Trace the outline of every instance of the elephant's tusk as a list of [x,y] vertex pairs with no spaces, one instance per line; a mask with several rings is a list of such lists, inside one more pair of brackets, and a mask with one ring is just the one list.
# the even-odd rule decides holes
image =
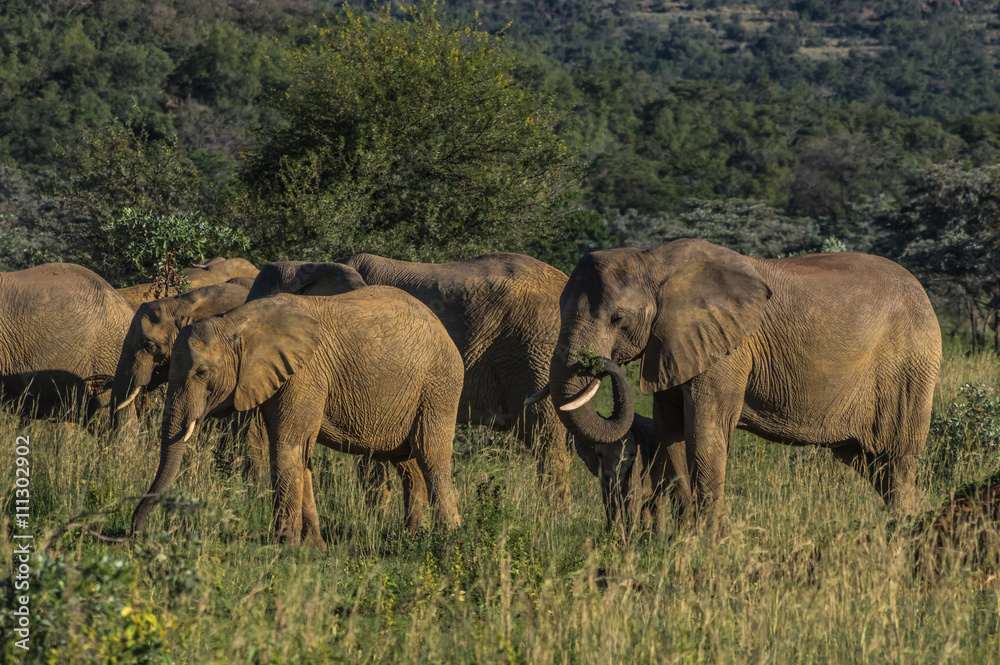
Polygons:
[[559,407],[560,410],[565,411],[572,411],[582,406],[591,400],[598,390],[601,383],[599,380],[594,380],[588,389],[584,391],[581,395],[572,401]]
[[185,434],[180,443],[186,443],[193,433],[197,422],[196,420],[192,420],[189,424]]
[[125,400],[121,403],[117,405],[116,410],[117,412],[125,408],[137,397],[141,390],[143,386],[136,386],[129,394]]
[[550,392],[550,385],[546,384],[543,388],[526,398],[523,403],[526,406],[534,404],[546,398]]

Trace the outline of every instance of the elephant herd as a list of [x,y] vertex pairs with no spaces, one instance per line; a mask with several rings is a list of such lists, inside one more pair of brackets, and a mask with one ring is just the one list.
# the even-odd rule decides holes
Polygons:
[[[276,537],[290,543],[322,544],[310,462],[315,443],[358,456],[378,484],[390,464],[401,478],[406,525],[418,529],[428,500],[445,526],[457,527],[461,521],[450,474],[455,422],[508,430],[537,453],[539,477],[558,509],[568,508],[571,448],[599,480],[609,528],[649,509],[662,522],[666,498],[677,513],[691,512],[712,522],[722,514],[727,456],[733,429],[740,428],[774,442],[825,447],[869,480],[888,507],[905,512],[921,499],[913,481],[930,422],[932,395],[942,357],[938,322],[922,286],[906,270],[886,259],[862,254],[821,254],[769,260],[746,257],[702,240],[678,240],[658,248],[606,250],[584,256],[570,276],[527,256],[501,252],[454,263],[420,264],[361,254],[333,263],[279,262],[257,269],[242,259],[217,259],[186,270],[192,290],[159,298],[152,284],[116,290],[87,268],[55,263],[0,275],[0,397],[31,415],[58,413],[72,396],[101,427],[131,428],[142,393],[167,384],[160,435],[162,453],[154,481],[133,514],[132,531],[140,531],[160,496],[177,476],[186,443],[203,419],[256,411],[266,431]],[[654,396],[652,419],[637,415],[622,365],[641,359],[639,389]],[[614,411],[605,419],[591,401],[605,375],[611,378]]]

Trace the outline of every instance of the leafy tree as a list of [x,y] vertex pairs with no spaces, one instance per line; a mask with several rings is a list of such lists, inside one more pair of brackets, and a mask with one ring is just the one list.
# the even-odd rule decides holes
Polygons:
[[983,329],[991,320],[994,329],[996,351],[1000,353],[1000,219],[1000,166],[966,169],[957,163],[929,166],[908,180],[903,198],[904,204],[898,212],[889,211],[875,221],[885,230],[879,253],[897,257],[939,295],[964,302],[971,324],[974,346],[984,343]]
[[240,208],[248,217],[254,242],[275,256],[325,257],[365,250],[405,259],[453,259],[484,251],[521,248],[553,226],[558,208],[579,171],[578,160],[553,131],[559,118],[547,99],[512,80],[513,58],[506,53],[501,39],[443,16],[434,3],[426,0],[418,7],[403,8],[399,21],[386,10],[371,17],[346,9],[341,23],[316,29],[311,43],[291,46],[284,57],[294,82],[285,93],[273,92],[267,101],[283,114],[284,125],[264,128],[246,153],[240,179],[244,189]]
[[[622,245],[644,248],[653,247],[681,238],[690,237],[699,238],[727,247],[745,255],[769,258],[798,253],[820,251],[824,246],[821,234],[814,221],[808,218],[790,218],[762,203],[750,200],[729,199],[717,201],[690,200],[685,203],[685,209],[677,215],[658,214],[642,215],[633,210],[615,216],[609,224]],[[832,251],[836,246],[833,242],[826,246]]]
[[80,144],[67,151],[66,159],[72,166],[74,177],[65,195],[75,208],[78,221],[72,225],[70,245],[78,259],[114,283],[131,283],[155,280],[170,260],[186,265],[205,256],[246,249],[248,244],[243,233],[219,223],[210,224],[198,210],[202,197],[197,169],[172,137],[152,137],[140,113],[128,121],[116,120],[98,131],[86,133]]
[[559,269],[568,274],[574,269],[581,256],[597,250],[613,248],[617,246],[617,240],[609,228],[608,216],[593,210],[575,210],[564,215],[560,221],[558,232],[555,236],[534,242],[528,249],[528,253],[542,261]]
[[179,267],[191,265],[206,258],[235,249],[242,252],[247,250],[250,241],[242,231],[213,224],[199,214],[158,215],[125,207],[119,216],[108,221],[102,228],[107,239],[107,254],[129,260],[131,266],[120,266],[119,270],[135,280],[150,279],[165,287],[183,285],[183,276],[179,271]]

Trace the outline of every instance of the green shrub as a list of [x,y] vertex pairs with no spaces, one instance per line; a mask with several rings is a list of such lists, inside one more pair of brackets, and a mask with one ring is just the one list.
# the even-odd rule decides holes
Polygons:
[[934,414],[931,421],[930,432],[925,456],[930,464],[935,475],[949,482],[959,476],[963,468],[988,457],[997,455],[1000,436],[1000,395],[995,388],[979,383],[966,383],[961,386],[955,399],[942,414]]

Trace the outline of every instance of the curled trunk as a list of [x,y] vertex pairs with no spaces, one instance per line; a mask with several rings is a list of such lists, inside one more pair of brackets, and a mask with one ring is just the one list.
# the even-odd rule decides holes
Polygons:
[[617,441],[626,436],[632,423],[634,412],[632,392],[624,373],[620,367],[610,360],[604,359],[605,372],[612,377],[613,401],[614,405],[612,414],[606,419],[597,412],[592,399],[572,410],[564,410],[557,408],[571,402],[590,387],[592,382],[600,379],[574,372],[573,367],[560,363],[553,363],[550,379],[551,392],[559,417],[570,432],[583,442],[577,445],[588,445],[605,444]]

